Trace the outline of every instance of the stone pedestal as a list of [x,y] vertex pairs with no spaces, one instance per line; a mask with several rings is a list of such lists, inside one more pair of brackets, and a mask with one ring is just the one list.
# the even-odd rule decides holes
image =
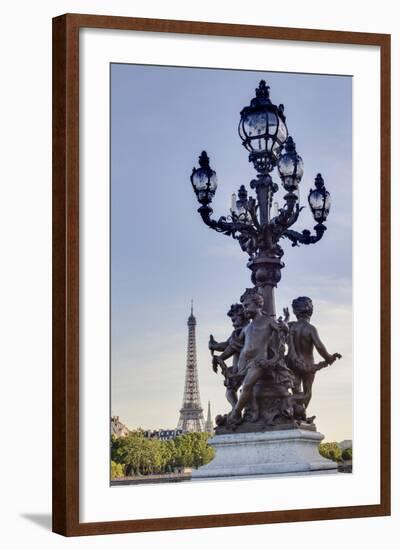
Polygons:
[[337,473],[337,467],[336,463],[321,456],[318,451],[318,446],[325,436],[318,432],[299,429],[286,430],[216,435],[208,441],[216,452],[215,458],[208,464],[192,472],[192,479],[217,478],[239,476],[249,476],[298,473]]

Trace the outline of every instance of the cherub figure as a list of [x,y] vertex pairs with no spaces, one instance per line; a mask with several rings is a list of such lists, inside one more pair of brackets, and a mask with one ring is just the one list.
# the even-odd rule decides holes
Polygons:
[[[231,306],[227,314],[231,319],[234,330],[228,340],[223,342],[216,342],[212,334],[210,335],[209,348],[212,353],[213,360],[212,365],[214,372],[217,372],[219,365],[224,377],[224,384],[226,388],[226,397],[233,409],[237,402],[237,392],[243,380],[243,376],[238,374],[237,369],[240,352],[242,346],[239,339],[240,333],[242,329],[247,323],[243,306],[237,303]],[[232,366],[228,368],[224,361],[232,357]],[[214,356],[214,351],[223,352],[218,356]]]
[[[310,320],[313,313],[313,307],[312,300],[307,297],[299,297],[293,300],[292,305],[293,312],[297,319],[297,321],[289,323],[288,359],[288,366],[293,372],[296,378],[294,394],[298,394],[302,391],[304,396],[303,403],[305,409],[307,408],[312,396],[312,387],[316,372],[321,369],[331,364],[337,359],[342,357],[339,353],[329,354],[325,346],[322,342],[318,334],[316,327],[311,324]],[[314,347],[323,358],[325,360],[315,365],[313,352]]]
[[[237,339],[238,343],[242,346],[237,367],[237,372],[244,377],[241,394],[228,419],[228,423],[233,424],[241,423],[243,409],[251,404],[255,384],[268,372],[272,373],[277,365],[281,364],[282,359],[280,346],[275,343],[280,340],[279,335],[281,331],[281,327],[279,323],[269,316],[265,315],[262,311],[264,301],[262,295],[258,293],[256,287],[245,291],[241,298],[244,310],[249,322],[241,331]],[[284,366],[280,371],[287,370]],[[280,376],[285,376],[283,372]]]

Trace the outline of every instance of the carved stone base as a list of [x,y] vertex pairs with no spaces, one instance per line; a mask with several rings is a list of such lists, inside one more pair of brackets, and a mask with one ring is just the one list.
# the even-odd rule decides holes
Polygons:
[[241,433],[217,435],[208,441],[216,451],[216,456],[210,463],[192,472],[192,478],[196,479],[274,474],[305,473],[337,473],[337,467],[336,463],[321,456],[318,451],[318,445],[325,438],[321,433],[300,429],[272,431],[260,433]]
[[235,434],[259,432],[264,432],[288,430],[303,430],[316,432],[316,427],[314,423],[300,422],[293,419],[286,419],[286,420],[274,425],[266,425],[264,421],[260,420],[256,422],[245,421],[238,425],[229,425],[217,426],[215,429],[215,435]]

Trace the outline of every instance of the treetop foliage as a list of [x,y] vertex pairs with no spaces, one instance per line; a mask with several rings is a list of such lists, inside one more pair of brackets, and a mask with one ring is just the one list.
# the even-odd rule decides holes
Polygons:
[[[170,440],[149,439],[145,437],[142,430],[137,430],[124,437],[111,436],[111,462],[122,467],[126,475],[136,475],[157,474],[171,472],[176,468],[181,467],[197,468],[211,461],[214,456],[214,450],[207,443],[210,434],[204,433],[187,433]],[[116,470],[116,466],[111,465],[111,475],[114,480],[113,474]]]
[[319,444],[319,453],[324,457],[332,460],[336,462],[339,462],[343,460],[352,460],[352,449],[348,449],[342,450],[337,442],[327,442]]

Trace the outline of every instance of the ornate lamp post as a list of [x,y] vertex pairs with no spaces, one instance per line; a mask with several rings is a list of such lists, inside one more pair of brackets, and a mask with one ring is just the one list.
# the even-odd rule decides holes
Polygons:
[[[292,242],[292,246],[303,244],[313,244],[321,239],[326,229],[324,223],[328,217],[331,201],[330,194],[325,188],[323,178],[319,173],[315,180],[315,189],[310,191],[308,198],[310,208],[317,223],[314,228],[315,234],[308,230],[298,232],[289,228],[297,221],[301,209],[299,205],[299,186],[304,170],[302,158],[297,154],[295,144],[287,129],[283,105],[275,106],[270,99],[269,87],[263,79],[256,90],[256,97],[251,100],[250,105],[242,109],[239,125],[239,133],[243,145],[249,152],[249,159],[258,174],[250,183],[250,187],[255,190],[256,199],[248,195],[247,190],[243,184],[238,191],[238,201],[234,196],[230,214],[217,220],[212,217],[213,210],[210,206],[217,188],[217,179],[215,171],[210,168],[210,162],[206,152],[202,152],[199,158],[199,168],[193,168],[191,179],[194,191],[201,206],[198,210],[205,224],[216,231],[235,238],[249,257],[247,265],[252,272],[252,281],[264,298],[264,313],[272,316],[276,316],[274,290],[281,278],[281,269],[285,266],[282,261],[283,251],[278,242],[285,237]],[[273,210],[273,198],[279,187],[273,180],[271,174],[277,166],[284,192],[284,205],[277,212]]]
[[[288,318],[276,320],[274,290],[281,278],[283,251],[279,243],[281,239],[289,239],[293,246],[314,244],[321,239],[326,229],[324,224],[330,211],[331,198],[319,173],[315,179],[315,188],[310,190],[307,200],[316,223],[313,233],[306,229],[301,232],[291,229],[302,209],[299,204],[299,187],[304,171],[303,159],[297,153],[295,144],[287,129],[283,105],[276,106],[271,101],[265,81],[261,81],[250,104],[241,111],[239,134],[257,174],[249,185],[255,192],[255,197],[251,197],[243,184],[233,196],[229,215],[214,219],[211,204],[217,188],[217,179],[206,152],[201,153],[198,168],[193,168],[191,180],[194,191],[201,206],[198,210],[205,224],[214,230],[236,239],[248,256],[247,265],[251,271],[251,278],[255,288],[247,288],[240,298],[240,303],[233,304],[228,312],[234,329],[229,338],[219,343],[210,335],[209,345],[213,358],[212,366],[215,372],[221,369],[231,410],[216,417],[215,437],[210,441],[217,453],[214,460],[194,473],[193,477],[237,476],[285,472],[335,469],[336,465],[320,457],[317,446],[324,436],[316,431],[315,416],[307,417],[307,408],[311,399],[315,374],[341,357],[338,353],[330,354],[320,339],[316,328],[310,322],[313,311],[312,300],[304,295],[292,300],[292,309],[297,320],[288,324]],[[279,209],[273,199],[279,188],[272,175],[276,167],[284,192],[284,205]],[[314,347],[325,361],[315,363],[312,351]],[[242,434],[246,434],[246,454],[244,459]],[[225,362],[232,358],[232,366],[228,367]]]

